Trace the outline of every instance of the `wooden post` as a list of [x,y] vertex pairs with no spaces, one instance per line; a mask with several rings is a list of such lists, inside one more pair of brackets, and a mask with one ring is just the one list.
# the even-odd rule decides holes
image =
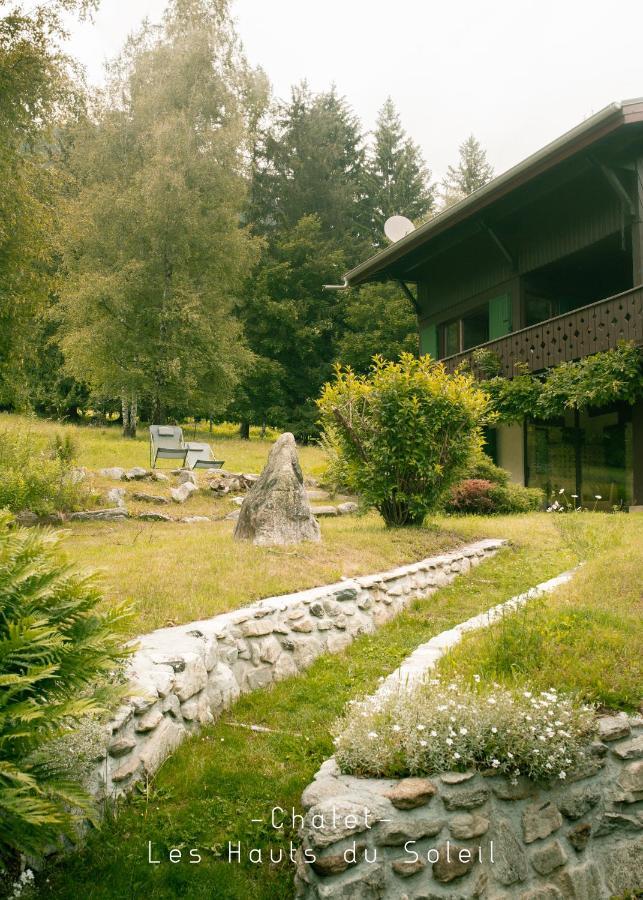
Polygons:
[[643,284],[643,157],[639,157],[635,163],[635,187],[636,191],[634,209],[634,220],[632,224],[632,246],[633,268],[633,286],[636,287]]
[[630,512],[635,510],[643,512],[643,399],[639,399],[632,408],[632,443],[633,491],[632,504],[630,507]]

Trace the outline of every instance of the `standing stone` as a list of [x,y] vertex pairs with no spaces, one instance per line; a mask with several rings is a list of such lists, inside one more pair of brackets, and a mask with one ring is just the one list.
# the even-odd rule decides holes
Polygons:
[[319,541],[321,537],[318,523],[312,514],[304,483],[303,476],[297,456],[294,435],[284,432],[273,446],[266,465],[258,480],[252,487],[242,505],[234,533],[235,539],[252,541],[256,545],[282,545],[298,543],[305,541]]

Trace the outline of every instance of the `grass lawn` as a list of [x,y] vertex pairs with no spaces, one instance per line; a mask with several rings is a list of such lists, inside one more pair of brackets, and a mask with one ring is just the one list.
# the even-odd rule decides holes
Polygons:
[[[374,691],[380,677],[390,673],[419,643],[467,618],[577,563],[579,552],[610,542],[621,525],[619,516],[592,516],[579,532],[569,536],[551,515],[534,514],[510,518],[466,518],[442,521],[466,540],[485,535],[510,535],[512,546],[432,597],[419,601],[374,635],[361,637],[344,653],[318,659],[306,673],[276,685],[273,689],[245,696],[215,724],[184,744],[163,767],[146,791],[123,803],[82,851],[48,872],[41,896],[102,898],[173,897],[279,900],[292,896],[293,868],[291,862],[254,864],[244,854],[242,864],[227,862],[228,841],[262,849],[265,862],[270,847],[287,850],[294,831],[276,832],[268,824],[272,806],[298,810],[300,793],[323,760],[333,752],[328,729],[350,698]],[[168,862],[171,847],[197,848],[202,860],[199,865]],[[263,725],[272,731],[259,733],[238,727],[239,723]],[[154,858],[162,861],[160,865],[148,864],[148,841],[152,841]],[[594,675],[609,680],[613,673],[609,670]],[[586,531],[603,534],[588,541]]]

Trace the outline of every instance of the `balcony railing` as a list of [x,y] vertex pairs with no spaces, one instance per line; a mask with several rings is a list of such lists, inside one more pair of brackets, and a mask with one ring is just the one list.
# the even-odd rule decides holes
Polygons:
[[631,341],[638,345],[643,345],[643,284],[633,289],[574,310],[512,333],[442,360],[448,371],[452,372],[466,360],[472,366],[472,354],[481,347],[494,352],[500,360],[499,374],[512,378],[515,373],[514,365],[518,362],[527,363],[530,371],[534,372],[616,347],[620,340]]

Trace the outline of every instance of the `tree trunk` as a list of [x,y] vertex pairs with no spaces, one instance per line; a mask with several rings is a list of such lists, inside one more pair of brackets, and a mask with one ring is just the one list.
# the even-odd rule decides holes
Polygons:
[[262,421],[261,430],[261,440],[265,439],[266,433],[266,420]]
[[123,429],[123,437],[130,438],[135,438],[137,433],[138,417],[138,404],[136,394],[129,395],[124,393],[121,398],[122,419]]
[[246,421],[241,421],[239,428],[239,434],[240,438],[245,440],[249,440],[250,436],[250,423]]

